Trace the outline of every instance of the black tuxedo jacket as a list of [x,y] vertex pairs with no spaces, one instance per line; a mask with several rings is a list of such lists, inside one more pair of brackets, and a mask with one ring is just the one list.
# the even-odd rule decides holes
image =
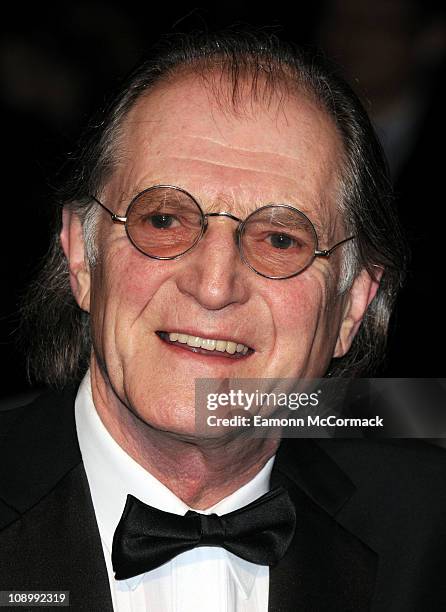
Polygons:
[[[273,484],[286,487],[296,507],[297,527],[293,541],[283,560],[270,571],[269,611],[284,612],[438,611],[446,609],[446,452],[420,443],[387,443],[356,440],[283,440],[273,470]],[[74,416],[74,393],[72,389],[60,395],[43,396],[28,406],[0,413],[0,590],[69,590],[71,611],[109,612],[112,606],[105,564],[89,488],[76,436]]]

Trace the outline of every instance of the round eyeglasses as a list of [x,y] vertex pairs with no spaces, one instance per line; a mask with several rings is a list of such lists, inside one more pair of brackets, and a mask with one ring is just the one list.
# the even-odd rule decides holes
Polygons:
[[159,260],[173,260],[183,256],[194,248],[206,232],[209,217],[223,216],[238,222],[235,237],[242,261],[259,275],[271,279],[286,279],[297,275],[305,270],[316,257],[328,258],[334,250],[354,237],[348,237],[326,250],[319,250],[317,233],[312,223],[306,215],[294,207],[284,204],[269,204],[255,210],[246,219],[242,220],[227,212],[204,213],[196,199],[182,188],[170,185],[156,185],[146,189],[134,197],[128,206],[125,216],[119,216],[107,207],[95,197],[90,197],[110,214],[113,222],[124,225],[128,238],[135,247],[146,256]]

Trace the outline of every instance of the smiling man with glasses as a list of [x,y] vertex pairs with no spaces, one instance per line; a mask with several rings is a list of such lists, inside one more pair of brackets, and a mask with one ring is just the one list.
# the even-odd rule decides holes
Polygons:
[[[26,313],[41,326],[30,353],[31,365],[42,379],[65,390],[10,414],[1,461],[7,472],[0,486],[0,545],[2,589],[69,591],[74,610],[244,611],[315,610],[416,610],[446,603],[432,566],[445,557],[430,535],[438,531],[443,504],[433,491],[444,490],[445,460],[435,449],[358,441],[281,440],[278,435],[252,438],[219,430],[207,437],[196,429],[195,380],[200,379],[301,379],[357,375],[371,371],[382,358],[388,321],[405,266],[405,248],[391,204],[384,160],[365,113],[351,91],[318,60],[268,35],[226,34],[172,38],[132,75],[103,120],[96,123],[75,159],[75,167],[61,197],[62,215],[52,253],[30,296]],[[416,484],[400,482],[410,472]]]

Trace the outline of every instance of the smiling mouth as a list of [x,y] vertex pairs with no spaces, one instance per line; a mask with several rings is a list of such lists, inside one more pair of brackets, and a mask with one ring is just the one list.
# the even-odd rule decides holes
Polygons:
[[228,340],[207,338],[183,333],[175,332],[157,331],[156,334],[165,342],[196,353],[204,354],[208,356],[221,356],[238,359],[252,354],[254,350],[244,344]]

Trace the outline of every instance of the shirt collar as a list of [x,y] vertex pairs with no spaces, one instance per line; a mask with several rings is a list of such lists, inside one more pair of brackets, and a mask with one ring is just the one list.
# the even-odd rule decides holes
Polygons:
[[[189,510],[193,510],[124,451],[113,438],[103,424],[94,406],[91,389],[90,373],[88,371],[79,388],[75,403],[75,416],[78,439],[102,541],[111,555],[113,536],[126,502],[127,494],[131,494],[147,504],[167,512],[183,515]],[[214,513],[225,514],[238,509],[254,501],[269,490],[271,473],[274,461],[272,456],[252,480],[208,509],[199,511],[207,514]],[[259,567],[226,551],[229,566],[234,579],[246,598],[250,596]],[[143,578],[144,574],[126,580],[130,589],[135,589]]]

